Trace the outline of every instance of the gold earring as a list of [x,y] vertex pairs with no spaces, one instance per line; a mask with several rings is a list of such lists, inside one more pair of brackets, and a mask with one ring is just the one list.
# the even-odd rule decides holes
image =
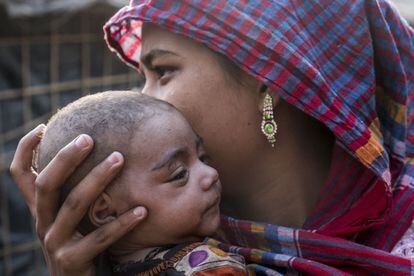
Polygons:
[[277,125],[274,119],[273,110],[273,101],[272,97],[268,94],[265,95],[263,106],[263,119],[261,125],[261,130],[268,140],[268,141],[274,148],[274,143],[276,142],[275,135],[277,132]]

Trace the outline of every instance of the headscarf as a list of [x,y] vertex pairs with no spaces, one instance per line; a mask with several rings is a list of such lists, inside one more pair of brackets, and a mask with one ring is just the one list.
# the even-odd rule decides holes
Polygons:
[[[321,200],[304,226],[305,230],[292,231],[292,240],[300,249],[301,237],[310,233],[318,235],[315,240],[334,237],[346,243],[350,240],[386,251],[390,251],[409,226],[414,217],[414,126],[412,122],[414,117],[414,32],[387,0],[232,0],[228,1],[214,0],[132,0],[130,4],[122,9],[110,19],[104,27],[106,40],[111,50],[117,53],[122,60],[133,67],[138,68],[141,27],[143,22],[150,22],[170,31],[190,38],[228,57],[243,70],[260,81],[288,102],[326,125],[337,136],[330,175],[322,193]],[[357,260],[350,261],[346,265],[338,260],[339,254],[333,262],[306,253],[306,259],[332,265],[352,266]],[[261,248],[274,253],[282,253],[282,244],[276,249],[270,246]],[[231,243],[245,248],[253,246],[232,238]],[[301,253],[288,252],[293,258],[302,257]],[[232,220],[231,226],[237,224],[232,219],[224,218],[224,224]],[[366,263],[364,270],[376,265]],[[409,262],[403,268],[410,272]],[[277,238],[272,237],[268,243],[276,242]],[[359,244],[353,243],[358,250],[362,250]],[[363,259],[359,269],[364,266]]]

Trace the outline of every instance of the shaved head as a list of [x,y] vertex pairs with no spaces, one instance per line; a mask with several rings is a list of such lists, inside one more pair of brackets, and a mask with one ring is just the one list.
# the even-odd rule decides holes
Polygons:
[[125,167],[127,164],[129,144],[131,140],[150,119],[160,114],[168,112],[177,112],[173,106],[167,103],[142,94],[138,92],[126,91],[109,91],[83,97],[61,109],[50,119],[47,125],[46,130],[37,151],[36,161],[37,171],[42,171],[45,167],[64,146],[81,134],[88,134],[94,141],[94,149],[75,171],[66,182],[62,188],[61,197],[61,203],[76,184],[86,176],[88,172],[101,162],[114,151],[121,152],[126,160]]

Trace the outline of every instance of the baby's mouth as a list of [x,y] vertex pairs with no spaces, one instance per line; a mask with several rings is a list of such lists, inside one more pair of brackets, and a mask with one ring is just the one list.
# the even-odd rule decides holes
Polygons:
[[214,208],[219,205],[221,197],[219,194],[212,203],[208,205],[207,209],[206,207],[206,212]]

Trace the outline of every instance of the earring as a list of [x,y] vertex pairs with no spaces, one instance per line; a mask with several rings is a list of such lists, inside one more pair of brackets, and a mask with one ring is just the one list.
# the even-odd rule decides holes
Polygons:
[[261,129],[263,133],[267,138],[269,143],[274,147],[274,143],[276,142],[275,135],[277,132],[277,125],[274,119],[273,112],[273,101],[272,97],[268,94],[265,95],[263,106],[263,119],[261,125]]

